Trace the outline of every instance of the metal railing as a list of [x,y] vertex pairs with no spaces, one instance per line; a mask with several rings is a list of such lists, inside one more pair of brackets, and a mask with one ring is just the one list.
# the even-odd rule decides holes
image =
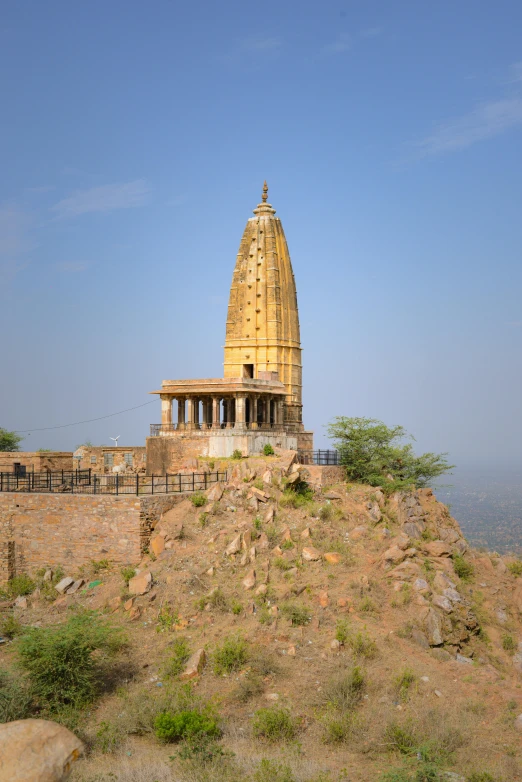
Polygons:
[[327,466],[338,466],[341,464],[339,451],[333,450],[319,450],[315,451],[309,450],[298,450],[298,459],[301,464],[313,464]]
[[0,492],[68,493],[102,495],[133,495],[137,496],[159,494],[203,491],[215,483],[227,480],[227,472],[186,473],[155,475],[148,476],[139,474],[133,475],[118,474],[98,475],[89,470],[78,470],[74,471],[61,471],[38,473],[27,473],[24,477],[13,473],[0,473]]
[[[159,436],[168,436],[171,432],[182,431],[205,430],[228,429],[232,429],[236,428],[249,429],[253,428],[251,422],[245,422],[238,428],[234,422],[230,426],[222,422],[216,427],[211,424],[201,423],[185,424],[172,423],[170,424],[150,424],[150,436],[154,437]],[[285,428],[283,424],[269,423],[258,423],[257,430],[262,431],[281,429]]]

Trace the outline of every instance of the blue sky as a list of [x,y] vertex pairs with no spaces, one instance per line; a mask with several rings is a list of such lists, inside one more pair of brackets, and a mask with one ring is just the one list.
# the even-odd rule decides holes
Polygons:
[[[23,431],[92,418],[147,402],[163,378],[221,376],[228,291],[241,234],[267,178],[272,202],[285,227],[297,281],[304,352],[305,423],[316,431],[316,445],[326,445],[323,427],[334,415],[364,415],[403,425],[416,436],[420,450],[448,451],[458,465],[522,464],[520,416],[522,312],[521,293],[522,6],[515,2],[284,2],[274,6],[235,2],[45,2],[4,3],[0,23],[2,175],[0,182],[0,324],[2,339],[0,426]],[[141,444],[160,411],[158,402],[124,415],[92,424],[29,434],[22,447],[72,448],[86,439],[103,444],[119,433],[121,444]]]

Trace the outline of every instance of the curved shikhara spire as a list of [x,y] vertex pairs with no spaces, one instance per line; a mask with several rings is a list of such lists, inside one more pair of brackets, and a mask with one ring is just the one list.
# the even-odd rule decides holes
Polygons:
[[300,427],[302,419],[302,378],[300,333],[296,289],[289,251],[281,222],[268,200],[268,187],[265,180],[260,204],[253,210],[255,216],[248,220],[242,237],[233,275],[229,301],[225,348],[224,377],[252,376],[256,378],[264,377],[263,373],[276,373],[286,387],[286,402],[285,423]]

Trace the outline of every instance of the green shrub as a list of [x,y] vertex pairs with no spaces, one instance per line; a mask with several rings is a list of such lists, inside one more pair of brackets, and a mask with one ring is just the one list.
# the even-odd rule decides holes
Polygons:
[[221,645],[216,648],[213,654],[213,669],[216,674],[220,675],[238,670],[246,664],[248,659],[248,645],[242,636],[238,634],[226,637]]
[[517,645],[513,637],[508,634],[504,634],[502,638],[502,646],[504,650],[510,653],[514,653],[517,647]]
[[458,554],[453,554],[453,564],[455,572],[459,578],[465,581],[469,581],[474,574],[474,569],[471,563],[468,562],[462,555]]
[[263,452],[264,456],[271,456],[275,454],[275,452],[271,444],[267,443],[268,444],[265,444],[263,448]]
[[243,458],[243,456],[241,450],[237,449],[236,448],[233,452],[232,457],[230,457],[234,460],[239,460]]
[[255,712],[252,726],[253,734],[256,738],[264,738],[271,742],[284,741],[293,739],[297,733],[295,721],[290,713],[287,709],[276,707],[270,708],[261,708]]
[[136,569],[130,566],[126,566],[122,568],[121,569],[121,574],[124,581],[127,586],[129,582],[136,574]]
[[395,678],[393,683],[396,691],[399,697],[402,701],[406,701],[408,698],[410,690],[417,680],[415,673],[411,669],[406,667]]
[[295,603],[289,602],[284,602],[280,608],[281,612],[284,617],[291,621],[292,625],[297,626],[302,626],[308,624],[311,619],[311,611],[305,607]]
[[485,771],[480,772],[473,772],[466,778],[466,782],[496,782],[496,778],[492,776],[489,772]]
[[207,512],[202,512],[199,516],[199,523],[202,528],[204,528],[207,526],[210,514]]
[[19,574],[8,581],[8,593],[13,597],[30,595],[36,587],[35,583],[27,574]]
[[12,613],[8,613],[5,617],[0,624],[0,635],[4,636],[9,639],[12,639],[16,636],[22,634],[23,630],[23,626],[15,617]]
[[360,612],[365,613],[377,613],[377,607],[370,597],[366,596],[359,602],[358,608]]
[[297,481],[296,483],[288,485],[285,489],[279,500],[280,507],[291,507],[297,509],[309,505],[313,500],[314,494],[310,486],[305,481]]
[[108,559],[105,558],[98,561],[91,561],[91,567],[93,574],[97,574],[103,570],[106,570],[110,568],[111,564]]
[[237,699],[243,702],[247,702],[250,698],[262,693],[264,689],[264,685],[262,680],[258,674],[252,671],[249,671],[246,676],[242,677],[239,681],[238,686],[235,692]]
[[25,719],[31,716],[32,695],[28,683],[4,671],[0,671],[0,724],[16,720]]
[[228,601],[224,593],[219,586],[213,590],[208,599],[208,603],[210,604],[211,608],[221,611],[228,611],[229,607]]
[[176,676],[183,672],[186,663],[190,656],[190,648],[187,640],[183,637],[177,637],[172,644],[172,654],[165,667],[165,672],[167,676]]
[[262,523],[260,517],[258,516],[256,516],[253,521],[253,527],[254,527],[256,531],[260,531],[262,527]]
[[513,576],[518,577],[522,575],[522,560],[516,560],[507,564],[507,567]]
[[95,612],[87,611],[70,617],[63,625],[44,627],[31,627],[17,640],[17,652],[20,665],[27,673],[34,692],[44,707],[52,711],[65,707],[79,708],[92,701],[98,691],[104,666],[110,658],[125,642],[120,631],[101,621]]
[[253,782],[295,782],[295,778],[290,767],[277,762],[263,758],[260,762],[253,775]]
[[291,569],[291,568],[295,567],[295,562],[286,559],[282,557],[276,557],[274,561],[275,567],[282,571],[286,571]]
[[170,605],[166,603],[160,608],[157,618],[156,632],[169,632],[179,621],[179,615],[176,611],[172,611]]
[[347,643],[349,635],[349,625],[347,621],[348,620],[340,619],[336,621],[336,630],[335,637],[338,642],[343,646]]
[[201,507],[205,505],[207,501],[206,496],[201,492],[195,492],[191,497],[191,501],[194,507]]
[[115,752],[123,740],[125,735],[123,731],[114,723],[107,721],[102,721],[99,726],[95,736],[94,746],[104,754],[107,754]]
[[343,712],[339,715],[335,714],[328,714],[323,721],[323,732],[322,739],[324,743],[333,744],[345,742],[355,737],[361,725],[361,721],[357,714],[347,712]]
[[359,631],[355,634],[351,634],[348,639],[348,644],[353,651],[354,655],[370,659],[376,656],[377,652],[377,646],[367,633]]
[[339,674],[328,683],[324,690],[324,699],[328,706],[334,707],[339,710],[345,712],[351,711],[360,701],[364,693],[366,686],[366,680],[364,674],[357,665],[352,668]]
[[386,728],[385,737],[389,744],[401,754],[410,755],[417,749],[419,743],[418,738],[414,730],[412,725],[408,722],[402,725],[393,721]]
[[233,614],[237,616],[241,614],[243,610],[243,608],[242,604],[236,601],[233,601],[231,605],[231,609]]
[[210,737],[217,737],[220,733],[218,724],[214,716],[204,711],[203,712],[193,709],[188,709],[175,713],[165,712],[157,716],[154,723],[154,730],[158,739],[164,742],[173,742],[185,739],[189,739],[199,735],[204,735]]

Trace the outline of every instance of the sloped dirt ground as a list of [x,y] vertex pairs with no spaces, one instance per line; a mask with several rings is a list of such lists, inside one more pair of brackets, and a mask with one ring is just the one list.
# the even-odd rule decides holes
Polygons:
[[[286,457],[244,460],[237,466],[223,492],[214,488],[204,507],[195,508],[189,498],[167,513],[152,536],[151,554],[144,557],[138,571],[152,573],[152,588],[131,603],[119,570],[108,568],[95,577],[103,583],[52,603],[33,595],[26,609],[14,609],[23,624],[60,622],[79,605],[107,613],[111,621],[126,628],[129,640],[124,659],[126,671],[117,688],[99,701],[80,728],[92,750],[73,772],[73,782],[193,780],[215,778],[187,772],[180,760],[169,761],[176,748],[158,743],[153,736],[125,735],[126,708],[138,707],[143,693],[162,693],[172,680],[164,672],[176,639],[184,636],[192,652],[205,648],[208,663],[191,684],[200,698],[213,702],[221,717],[224,748],[233,752],[247,774],[263,758],[279,759],[293,769],[294,780],[310,780],[327,771],[331,780],[377,780],[385,770],[405,762],[390,736],[389,725],[411,726],[423,742],[447,749],[439,767],[466,781],[475,772],[490,772],[492,780],[522,780],[517,716],[522,713],[521,588],[506,566],[510,559],[469,550],[456,523],[428,489],[387,498],[372,487],[342,484],[315,491],[313,499],[293,508],[284,486],[307,479],[306,468],[298,469]],[[350,726],[339,742],[324,741],[329,719],[339,717],[331,703],[331,682],[357,664],[367,681]],[[252,657],[266,661],[249,698],[238,696],[251,675],[252,661],[225,677],[213,673],[212,654],[225,638],[239,632],[247,642]],[[287,707],[298,723],[297,740],[269,745],[251,735],[254,711],[272,705]],[[112,753],[103,753],[96,737],[104,724],[121,739]],[[461,555],[475,572],[465,581],[454,572]],[[374,654],[354,650],[354,637],[375,642]],[[291,623],[287,607],[305,609],[303,626]],[[396,682],[407,668],[411,682],[405,689]],[[12,651],[3,646],[0,654],[8,665]]]

